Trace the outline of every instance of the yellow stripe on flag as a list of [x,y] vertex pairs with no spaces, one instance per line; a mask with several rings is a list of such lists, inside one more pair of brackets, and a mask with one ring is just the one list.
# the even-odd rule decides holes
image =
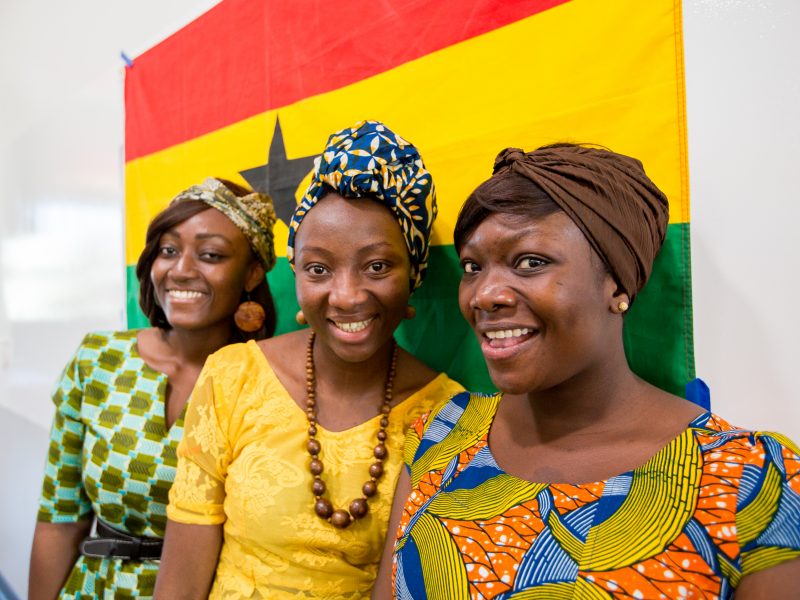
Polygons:
[[[557,141],[596,143],[641,159],[648,173],[670,198],[672,223],[689,223],[688,184],[686,170],[682,61],[679,2],[673,0],[621,1],[574,0],[505,27],[439,51],[344,88],[309,98],[280,109],[281,125],[289,158],[317,154],[331,132],[364,118],[379,119],[417,145],[437,184],[440,212],[434,244],[450,244],[457,212],[469,192],[490,174],[494,157],[501,148],[516,145],[527,150]],[[176,192],[212,174],[242,182],[237,172],[265,164],[274,126],[276,111],[270,111],[160,152],[131,161],[126,166],[128,263],[133,264],[141,251],[147,222]],[[285,256],[286,229],[281,223],[276,230],[276,250]]]

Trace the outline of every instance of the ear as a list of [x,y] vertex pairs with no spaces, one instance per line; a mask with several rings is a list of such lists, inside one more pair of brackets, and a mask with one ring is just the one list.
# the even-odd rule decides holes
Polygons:
[[630,295],[615,283],[615,290],[610,299],[610,311],[617,314],[623,314],[629,310],[631,302]]
[[251,292],[264,280],[266,273],[264,268],[260,261],[256,260],[253,260],[248,267],[248,270],[245,279],[244,291]]

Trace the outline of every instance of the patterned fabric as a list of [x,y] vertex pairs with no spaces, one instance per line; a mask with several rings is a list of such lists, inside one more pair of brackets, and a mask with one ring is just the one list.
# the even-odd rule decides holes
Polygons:
[[266,271],[271,270],[276,261],[274,245],[273,227],[277,219],[272,200],[268,195],[255,192],[242,197],[236,196],[221,182],[213,178],[208,178],[201,184],[193,186],[182,192],[172,200],[172,204],[188,200],[201,201],[225,214],[242,232],[248,240],[255,254],[260,260]]
[[[183,432],[182,417],[167,431],[164,415],[167,376],[148,367],[136,350],[136,331],[110,333],[92,333],[85,337],[74,357],[65,369],[53,395],[56,409],[38,514],[39,522],[70,523],[95,515],[115,528],[137,536],[163,537],[169,488],[175,476],[177,446]],[[79,557],[61,593],[60,598],[147,598],[152,596],[159,563]]]
[[643,466],[605,481],[578,485],[527,482],[504,472],[493,458],[486,439],[501,397],[462,393],[408,433],[405,452],[414,491],[406,502],[394,555],[395,596],[402,599],[529,598],[731,598],[742,576],[800,557],[800,459],[798,448],[783,436],[736,429],[710,412],[701,415]]
[[[195,388],[186,415],[186,435],[179,447],[178,475],[170,493],[169,518],[182,523],[207,525],[224,523],[224,540],[210,598],[323,598],[327,600],[368,598],[373,584],[387,531],[393,493],[402,463],[402,447],[406,429],[419,415],[464,389],[442,374],[394,408],[390,414],[387,445],[389,454],[376,496],[369,500],[369,515],[341,531],[315,516],[306,448],[308,426],[306,416],[276,377],[259,346],[253,342],[228,346],[209,357]],[[376,417],[347,431],[333,432],[318,426],[329,496],[335,506],[344,506],[361,494],[379,425],[376,400]]]
[[435,190],[432,178],[415,147],[381,123],[374,121],[360,121],[352,127],[331,135],[321,156],[316,159],[311,183],[294,213],[289,229],[287,258],[294,267],[294,242],[297,230],[308,211],[330,190],[346,198],[370,197],[379,200],[391,210],[401,227],[411,259],[411,290],[416,289],[421,284],[427,268],[429,241],[437,211]]

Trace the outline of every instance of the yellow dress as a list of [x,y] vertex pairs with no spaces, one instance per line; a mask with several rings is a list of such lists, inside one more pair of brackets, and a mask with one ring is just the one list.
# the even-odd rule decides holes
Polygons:
[[[305,414],[280,383],[260,348],[253,341],[229,346],[210,356],[197,382],[185,416],[184,437],[178,449],[179,463],[167,513],[171,520],[188,524],[224,524],[224,539],[210,598],[265,598],[352,599],[369,597],[386,537],[394,489],[402,464],[402,450],[405,431],[420,415],[464,389],[443,373],[392,410],[387,431],[389,456],[375,496],[369,500],[369,515],[341,531],[315,515],[307,450],[307,422]],[[327,494],[336,507],[346,506],[360,494],[367,477],[379,422],[377,417],[346,431],[332,432],[318,426]]]

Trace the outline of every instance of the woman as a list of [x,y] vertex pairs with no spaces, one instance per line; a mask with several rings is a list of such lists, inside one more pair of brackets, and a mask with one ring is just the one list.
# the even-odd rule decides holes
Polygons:
[[314,169],[312,181],[290,224],[288,258],[295,268],[300,320],[310,327],[262,342],[231,346],[210,357],[192,395],[185,438],[180,447],[178,476],[170,495],[165,553],[156,593],[157,598],[281,598],[357,599],[370,596],[387,529],[393,491],[402,462],[401,449],[406,429],[419,415],[463,389],[444,374],[437,374],[396,345],[392,335],[401,321],[414,315],[408,299],[425,274],[431,229],[436,213],[434,185],[415,148],[380,123],[367,121],[332,135]]
[[[146,244],[136,267],[140,286],[140,304],[153,327],[137,331],[91,333],[85,337],[73,360],[68,364],[53,395],[56,411],[33,545],[30,574],[30,599],[152,597],[166,521],[167,492],[175,476],[177,446],[183,432],[183,412],[190,392],[208,355],[230,342],[271,337],[276,318],[265,274],[276,262],[271,231],[276,218],[270,199],[225,180],[210,179],[179,194],[148,226]],[[96,537],[85,539],[95,518],[97,523]]]
[[669,223],[667,200],[644,173],[640,161],[602,149],[557,144],[528,153],[509,148],[498,155],[493,176],[477,188],[463,206],[455,228],[455,243],[464,270],[459,292],[460,308],[478,337],[491,377],[502,393],[492,396],[463,393],[410,430],[404,454],[410,471],[400,478],[392,522],[400,525],[395,544],[389,539],[374,597],[388,597],[392,586],[398,598],[715,598],[795,598],[800,582],[800,461],[797,448],[783,436],[736,429],[719,417],[641,381],[628,367],[622,343],[623,317],[646,282]]

